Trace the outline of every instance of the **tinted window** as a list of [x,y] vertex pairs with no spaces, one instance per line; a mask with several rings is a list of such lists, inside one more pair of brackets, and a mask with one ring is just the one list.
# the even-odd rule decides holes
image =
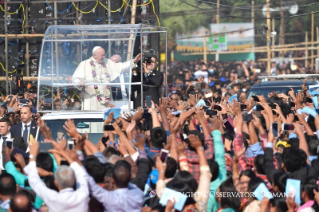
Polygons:
[[[282,92],[287,95],[289,90],[291,87],[291,86],[287,87],[256,87],[252,88],[248,91],[247,98],[248,99],[252,97],[253,96],[258,95],[262,95],[266,98],[268,98],[268,94],[274,91],[278,93],[282,93]],[[293,88],[295,93],[302,91],[301,86],[297,86],[299,87],[292,87]]]

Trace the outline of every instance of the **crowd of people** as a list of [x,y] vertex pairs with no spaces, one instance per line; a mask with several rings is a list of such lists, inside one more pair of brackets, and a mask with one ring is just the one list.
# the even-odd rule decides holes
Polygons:
[[[273,92],[266,96],[256,96],[246,100],[246,93],[250,86],[258,81],[257,76],[266,74],[266,69],[263,63],[255,64],[249,61],[245,63],[223,63],[213,62],[206,64],[200,61],[173,63],[167,77],[170,95],[158,99],[158,104],[152,103],[150,107],[138,108],[134,113],[126,113],[114,120],[111,112],[103,125],[112,125],[114,130],[106,131],[99,141],[94,141],[86,134],[80,134],[72,120],[67,120],[63,127],[74,142],[74,146],[70,146],[64,137],[58,141],[53,140],[50,130],[35,109],[36,102],[26,93],[21,99],[26,99],[27,103],[21,104],[18,96],[2,98],[0,113],[0,148],[2,152],[0,162],[0,208],[11,212],[50,211],[141,211],[145,212],[166,211],[252,212],[281,211],[297,212],[319,211],[319,195],[318,187],[319,165],[318,153],[319,139],[319,115],[317,114],[318,100],[309,94],[307,87],[303,84],[299,93],[292,90],[287,94]],[[45,142],[53,146],[45,150],[34,139],[36,126],[38,126]],[[275,72],[287,73],[292,72],[290,64],[277,64]],[[313,71],[299,67],[294,73],[308,73]],[[12,146],[7,142],[13,138]],[[281,128],[283,124],[290,127]],[[226,86],[232,82],[231,88]]]

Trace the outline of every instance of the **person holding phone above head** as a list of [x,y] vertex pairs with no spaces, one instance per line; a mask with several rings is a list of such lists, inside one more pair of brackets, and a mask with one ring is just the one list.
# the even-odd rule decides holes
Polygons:
[[94,85],[85,86],[85,83],[109,83],[117,78],[121,73],[125,71],[129,71],[131,62],[135,65],[140,59],[142,55],[138,54],[132,61],[127,61],[122,63],[117,63],[111,60],[105,58],[105,50],[100,46],[95,46],[92,51],[92,57],[86,60],[81,62],[75,71],[72,77],[72,82],[78,85],[80,90],[84,86],[85,93],[84,94],[84,101],[83,110],[100,110],[104,108],[108,107],[111,97],[111,91],[110,86]]
[[[132,86],[132,94],[133,96],[135,91],[137,91],[137,95],[136,98],[132,96],[132,99],[134,99],[134,108],[137,108],[141,106],[144,107],[144,105],[141,105],[141,97],[144,103],[145,99],[146,96],[151,96],[154,103],[156,104],[160,103],[158,101],[160,97],[160,87],[162,86],[163,82],[163,74],[159,71],[156,70],[157,63],[157,59],[155,55],[147,54],[146,53],[144,57],[143,68],[143,99],[141,96],[140,85],[136,86]],[[137,75],[132,77],[132,82],[140,82],[141,78],[141,73],[137,72],[139,73]],[[137,71],[140,71],[138,68]]]

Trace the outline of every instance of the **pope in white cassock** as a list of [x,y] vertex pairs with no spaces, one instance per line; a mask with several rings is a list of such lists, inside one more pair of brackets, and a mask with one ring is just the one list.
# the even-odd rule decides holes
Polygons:
[[[85,85],[85,83],[108,83],[112,81],[118,77],[121,73],[125,71],[129,71],[131,61],[127,61],[123,63],[116,63],[109,59],[105,59],[105,52],[103,48],[99,46],[95,46],[92,51],[92,57],[86,60],[81,62],[75,71],[72,77],[72,83],[78,83],[81,87]],[[82,110],[101,110],[107,107],[110,101],[111,95],[111,90],[110,86],[90,85],[85,87],[84,102]],[[139,53],[133,60],[133,66],[136,66],[136,62],[142,58]]]

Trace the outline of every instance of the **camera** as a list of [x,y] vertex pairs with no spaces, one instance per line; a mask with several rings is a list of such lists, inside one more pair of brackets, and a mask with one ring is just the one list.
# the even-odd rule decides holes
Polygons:
[[[155,53],[156,52],[152,49],[142,52],[144,53],[143,58],[143,63],[149,64],[152,63],[152,57],[155,57],[156,59]],[[135,64],[137,65],[137,70],[140,70],[141,66],[141,61],[139,61]]]

